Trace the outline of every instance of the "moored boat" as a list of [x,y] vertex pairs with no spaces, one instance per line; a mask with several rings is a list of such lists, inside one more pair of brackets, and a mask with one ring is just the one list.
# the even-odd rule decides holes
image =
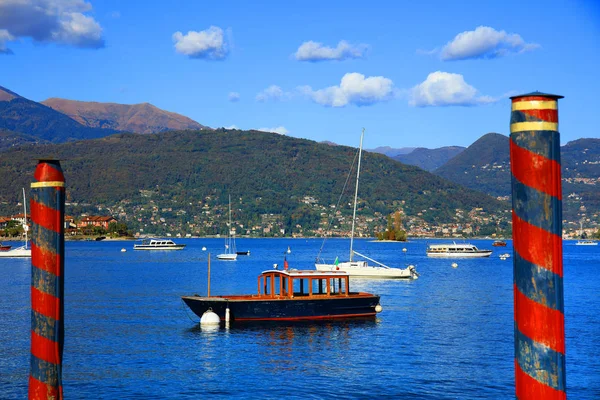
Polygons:
[[227,237],[225,241],[225,252],[217,255],[217,259],[225,261],[235,261],[237,258],[238,252],[237,254],[235,243],[235,232],[232,228],[231,215],[231,197],[229,194],[229,218],[227,227],[228,229]]
[[186,244],[177,244],[169,239],[161,239],[149,238],[143,240],[141,244],[134,244],[133,249],[136,250],[180,250],[185,248]]
[[12,245],[8,245],[2,244],[0,241],[0,252],[5,251],[7,251],[11,249]]
[[449,258],[463,258],[484,257],[488,257],[492,254],[491,250],[478,249],[474,244],[461,244],[453,243],[451,244],[433,244],[428,246],[426,253],[428,257]]
[[579,241],[575,244],[578,245],[582,245],[589,246],[598,245],[598,242],[593,240],[585,239],[581,239],[583,240],[577,240]]
[[380,296],[371,293],[350,291],[350,275],[342,271],[334,271],[324,272],[312,270],[280,270],[275,269],[262,272],[258,277],[258,293],[245,295],[225,295],[206,297],[197,295],[189,296],[182,296],[182,300],[199,318],[210,309],[223,321],[239,322],[246,321],[279,321],[320,320],[359,317],[371,317],[382,310],[379,304]]
[[500,240],[497,240],[492,243],[492,246],[499,247],[503,247],[507,245],[508,244],[504,241]]
[[[414,265],[408,265],[404,268],[390,267],[353,250],[356,217],[359,183],[364,133],[363,128],[358,153],[358,159],[354,199],[353,214],[350,241],[349,261],[339,262],[339,257],[336,257],[333,263],[328,263],[319,257],[324,246],[322,246],[315,263],[315,268],[319,271],[344,271],[352,276],[370,279],[417,279],[419,276]],[[354,255],[361,256],[364,260],[354,261]],[[370,265],[368,261],[370,261],[376,265]],[[288,253],[290,251],[288,246]]]

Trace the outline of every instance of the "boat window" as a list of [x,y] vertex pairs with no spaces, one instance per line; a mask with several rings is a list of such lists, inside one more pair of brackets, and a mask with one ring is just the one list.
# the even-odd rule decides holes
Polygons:
[[312,295],[322,295],[327,294],[327,292],[326,279],[316,279],[314,278],[310,281],[312,281]]
[[307,296],[308,294],[308,284],[304,281],[306,281],[306,278],[297,278],[293,279],[293,295],[296,296]]
[[346,289],[345,280],[341,278],[333,278],[329,279],[330,290],[330,294],[332,295],[336,295],[345,294]]
[[267,275],[264,277],[263,292],[265,295],[269,295],[271,292],[271,276],[269,275]]

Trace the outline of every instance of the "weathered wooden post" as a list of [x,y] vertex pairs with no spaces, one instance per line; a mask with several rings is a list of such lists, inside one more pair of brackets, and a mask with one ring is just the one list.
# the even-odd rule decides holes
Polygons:
[[40,160],[34,174],[35,182],[31,183],[31,199],[30,204],[32,223],[32,240],[31,297],[32,314],[31,331],[31,353],[29,387],[29,399],[63,399],[62,382],[62,362],[64,335],[64,228],[65,184],[60,162],[56,160]]
[[512,97],[510,156],[512,180],[512,208],[514,259],[515,380],[516,396],[519,400],[536,399],[542,400],[566,399],[565,344],[562,247],[562,209],[560,143],[558,128],[558,101],[562,96],[534,92]]

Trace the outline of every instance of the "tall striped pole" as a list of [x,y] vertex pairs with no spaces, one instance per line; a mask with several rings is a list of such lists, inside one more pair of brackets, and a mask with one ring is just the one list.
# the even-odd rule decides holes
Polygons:
[[64,223],[65,185],[63,173],[58,160],[40,160],[34,174],[35,181],[31,183],[31,199],[30,204],[32,223],[32,237],[31,300],[32,311],[31,334],[31,353],[29,387],[29,399],[63,399],[62,382],[62,361],[64,336]]
[[516,397],[521,400],[541,400],[566,399],[565,346],[562,249],[562,211],[560,141],[558,129],[558,101],[562,96],[534,92],[512,97],[510,156],[512,180],[512,209],[514,258],[515,381]]

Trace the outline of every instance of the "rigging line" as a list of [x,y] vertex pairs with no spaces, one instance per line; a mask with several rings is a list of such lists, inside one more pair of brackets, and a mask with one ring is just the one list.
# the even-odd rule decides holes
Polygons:
[[[351,176],[353,175],[354,167],[356,163],[360,150],[357,151],[353,160],[348,174],[342,190],[337,202],[335,209],[337,211],[341,202],[343,196]],[[329,219],[329,223],[325,232],[325,235],[322,242],[319,252],[317,256],[317,260],[319,259],[321,254],[324,247],[325,242],[327,238],[327,233],[330,229],[332,225],[335,213]]]

